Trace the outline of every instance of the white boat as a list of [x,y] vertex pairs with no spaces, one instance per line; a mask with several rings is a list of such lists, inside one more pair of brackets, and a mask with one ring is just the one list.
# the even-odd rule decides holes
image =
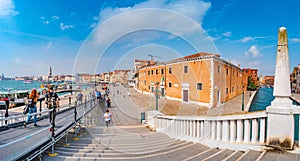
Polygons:
[[24,80],[23,84],[24,83],[25,84],[29,84],[33,83],[32,80]]

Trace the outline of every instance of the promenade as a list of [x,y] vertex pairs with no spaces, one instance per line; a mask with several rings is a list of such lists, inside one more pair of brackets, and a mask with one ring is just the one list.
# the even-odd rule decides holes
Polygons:
[[[68,134],[67,138],[69,145],[65,146],[66,139],[62,138],[56,147],[56,151],[59,155],[53,158],[43,154],[42,160],[48,161],[53,160],[57,161],[90,160],[139,160],[152,161],[156,160],[189,161],[197,161],[201,160],[208,161],[214,161],[218,160],[229,161],[257,160],[255,161],[288,160],[297,160],[300,155],[290,153],[275,151],[257,151],[249,150],[243,151],[237,150],[237,151],[225,149],[211,148],[201,144],[173,139],[161,133],[151,131],[140,123],[140,112],[153,109],[140,107],[132,101],[133,97],[129,97],[125,88],[119,86],[111,90],[112,108],[109,109],[113,115],[112,120],[112,124],[108,128],[104,126],[104,122],[103,113],[106,109],[105,104],[102,104],[93,110],[89,115],[87,121],[87,126],[81,130],[79,140],[74,140],[74,134]],[[115,94],[116,90],[118,90],[123,94]]]

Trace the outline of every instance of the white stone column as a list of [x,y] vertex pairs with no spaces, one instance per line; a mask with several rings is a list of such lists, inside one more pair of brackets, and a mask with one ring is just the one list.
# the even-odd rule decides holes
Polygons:
[[206,121],[202,121],[200,122],[201,128],[201,138],[204,139],[204,122]]
[[260,143],[265,143],[265,135],[266,137],[265,132],[265,122],[266,118],[261,118],[260,121]]
[[196,120],[193,120],[193,137],[196,137]]
[[250,120],[249,119],[245,119],[244,122],[244,141],[245,143],[249,143],[250,141]]
[[211,140],[215,140],[216,138],[216,121],[212,120],[214,121],[211,121]]
[[196,137],[199,138],[200,136],[201,130],[200,121],[198,119],[196,123],[197,129],[197,133]]
[[230,120],[230,142],[235,142],[236,138],[236,120]]
[[237,138],[236,142],[242,142],[243,140],[243,129],[244,129],[243,125],[242,120],[237,120]]
[[189,135],[192,136],[193,132],[193,120],[190,120],[189,123]]
[[275,99],[272,101],[271,106],[267,107],[268,120],[267,133],[267,145],[272,146],[279,146],[285,149],[292,149],[294,142],[294,122],[293,107],[292,102],[289,97],[291,96],[290,77],[290,67],[288,51],[288,42],[286,28],[280,27],[278,34],[278,40],[276,60],[276,64],[274,84],[274,93]]
[[224,120],[222,123],[222,141],[226,141],[225,142],[229,141],[229,121],[228,120]]
[[222,131],[222,126],[221,121],[217,121],[217,133],[216,140],[219,141],[220,141],[222,137],[222,133],[221,129]]
[[251,143],[256,143],[257,142],[258,134],[258,123],[256,118],[254,119],[252,119],[252,134]]

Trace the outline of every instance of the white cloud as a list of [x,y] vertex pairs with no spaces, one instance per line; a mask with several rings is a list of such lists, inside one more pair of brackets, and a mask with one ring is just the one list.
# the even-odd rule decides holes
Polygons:
[[260,53],[256,46],[252,45],[248,50],[249,51],[245,52],[245,55],[248,56],[255,58],[260,56]]
[[18,14],[17,10],[16,12],[15,10],[15,6],[13,1],[11,0],[0,0],[0,18],[3,17],[14,16]]
[[47,25],[47,24],[51,23],[47,20],[43,20],[45,21],[42,21],[42,23]]
[[294,38],[290,39],[291,42],[295,42],[296,43],[300,42],[300,38]]
[[57,16],[52,16],[51,18],[54,20],[57,20],[61,17]]
[[245,43],[251,41],[253,41],[255,39],[251,37],[245,37],[241,39],[240,42]]
[[[158,28],[167,30],[170,34],[174,34],[179,36],[186,35],[192,35],[198,32],[199,27],[202,23],[202,20],[207,10],[210,8],[211,4],[207,2],[195,0],[180,0],[176,1],[164,0],[162,1],[150,0],[135,5],[131,7],[121,8],[106,8],[100,12],[99,16],[99,20],[98,24],[106,26],[102,28],[98,28],[93,36],[97,41],[98,43],[102,43],[102,41],[108,41],[131,30],[139,28],[140,30],[150,28]],[[188,18],[192,18],[195,22],[195,19],[197,23],[187,25],[184,21],[191,20]],[[93,23],[90,27],[93,28],[97,24]],[[177,19],[179,14],[181,14],[181,19]],[[122,16],[115,16],[122,13]],[[157,10],[157,12],[153,12],[153,10]],[[167,10],[170,13],[166,13]],[[107,21],[111,21],[108,24]]]
[[51,40],[47,45],[42,48],[48,49],[51,48],[53,43],[52,42]]
[[226,37],[228,37],[232,36],[232,33],[231,32],[228,32],[221,34]]
[[62,30],[74,28],[74,26],[72,25],[65,25],[64,23],[60,23],[60,29]]

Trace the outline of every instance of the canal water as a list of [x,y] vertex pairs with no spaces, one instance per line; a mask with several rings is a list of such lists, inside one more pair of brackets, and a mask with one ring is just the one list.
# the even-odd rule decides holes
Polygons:
[[[259,89],[254,97],[254,98],[250,107],[249,112],[257,111],[266,110],[266,107],[270,106],[272,101],[273,101],[275,97],[273,95],[273,88],[269,88],[265,87]],[[294,139],[298,141],[299,139],[299,116],[298,114],[294,116],[295,122],[295,134]],[[293,105],[298,105],[300,109],[300,104],[296,103],[298,102],[293,101]]]

